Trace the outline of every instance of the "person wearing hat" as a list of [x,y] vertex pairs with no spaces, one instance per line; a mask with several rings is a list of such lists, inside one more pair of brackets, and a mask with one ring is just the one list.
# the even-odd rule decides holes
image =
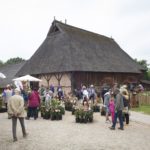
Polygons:
[[17,125],[17,119],[19,119],[21,126],[24,139],[27,135],[24,122],[25,113],[24,112],[24,101],[22,96],[20,96],[20,90],[16,88],[14,92],[15,92],[15,96],[14,94],[13,96],[9,98],[8,105],[8,114],[11,116],[12,120],[12,126],[13,140],[14,142],[17,141],[16,129]]
[[93,101],[93,104],[95,102],[96,94],[95,90],[93,85],[90,85],[90,87],[88,91],[89,93],[89,99]]
[[89,94],[87,89],[86,86],[84,86],[82,87],[83,93],[83,101],[85,97],[88,99],[89,99]]
[[126,124],[129,124],[129,94],[127,88],[127,86],[123,86],[121,89],[121,93],[123,97],[123,102],[124,106],[123,113],[123,120],[126,121]]
[[117,118],[119,118],[120,127],[117,129],[124,130],[123,119],[122,113],[124,106],[123,102],[123,98],[122,94],[121,94],[119,89],[117,87],[114,92],[115,102],[114,100],[115,104],[115,115],[114,119],[113,124],[110,128],[111,130],[115,130],[115,127],[117,122]]

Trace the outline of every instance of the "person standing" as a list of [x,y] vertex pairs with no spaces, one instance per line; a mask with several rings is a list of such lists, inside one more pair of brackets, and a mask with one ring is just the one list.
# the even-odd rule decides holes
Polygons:
[[4,91],[4,96],[5,98],[4,97],[5,100],[4,102],[6,107],[7,110],[7,106],[9,98],[13,95],[13,92],[10,85],[7,85],[6,89]]
[[50,86],[50,90],[54,93],[55,91],[55,89],[52,83]]
[[90,87],[88,91],[89,93],[89,99],[93,101],[93,105],[94,104],[96,96],[96,94],[95,89],[93,85],[90,85]]
[[115,110],[114,97],[112,94],[110,99],[109,106],[109,110],[111,114],[112,122],[114,121]]
[[40,97],[42,102],[45,102],[46,89],[44,86],[45,85],[41,85],[40,89],[39,87],[39,91]]
[[39,94],[36,88],[34,89],[33,89],[28,98],[28,110],[26,119],[28,120],[31,118],[29,117],[34,117],[34,119],[35,121],[38,117],[38,112],[37,108],[39,107],[40,103],[40,99]]
[[110,123],[111,121],[109,119],[109,112],[110,114],[109,107],[109,103],[111,96],[110,92],[111,94],[111,90],[110,90],[104,94],[104,105],[106,109],[106,123]]
[[123,110],[123,121],[126,121],[127,126],[129,123],[129,93],[127,89],[127,85],[123,85],[120,89],[120,93],[122,94],[123,98],[124,109]]
[[22,96],[19,95],[20,93],[19,89],[15,89],[14,94],[16,95],[13,95],[13,96],[9,98],[8,105],[8,114],[11,116],[12,120],[12,126],[13,140],[14,142],[17,141],[16,129],[17,125],[17,119],[19,119],[21,126],[24,139],[27,135],[24,122],[24,116],[25,118],[24,109],[24,101],[22,97]]
[[63,99],[64,94],[61,86],[59,85],[57,89],[57,91],[58,99],[61,100]]
[[121,94],[119,89],[117,87],[114,92],[115,98],[115,115],[114,119],[113,124],[110,128],[111,130],[115,130],[115,127],[117,122],[117,118],[119,118],[120,127],[117,129],[124,130],[123,120],[123,116],[122,112],[124,107],[123,100],[123,96]]
[[86,96],[86,99],[89,99],[89,94],[87,89],[86,86],[84,86],[82,87],[83,93],[83,101]]

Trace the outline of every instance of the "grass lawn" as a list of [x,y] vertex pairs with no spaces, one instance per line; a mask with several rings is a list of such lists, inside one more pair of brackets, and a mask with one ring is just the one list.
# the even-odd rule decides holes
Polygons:
[[138,112],[142,112],[146,114],[149,114],[150,116],[150,105],[142,105],[136,108],[133,108],[130,110]]

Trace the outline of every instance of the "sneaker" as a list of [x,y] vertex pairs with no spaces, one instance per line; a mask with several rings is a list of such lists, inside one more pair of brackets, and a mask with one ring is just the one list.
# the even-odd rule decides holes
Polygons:
[[117,128],[120,130],[124,130],[124,128],[122,127]]
[[112,127],[108,127],[112,130],[115,130],[115,128],[111,126]]
[[13,142],[16,142],[17,140],[17,138],[15,138],[14,137]]

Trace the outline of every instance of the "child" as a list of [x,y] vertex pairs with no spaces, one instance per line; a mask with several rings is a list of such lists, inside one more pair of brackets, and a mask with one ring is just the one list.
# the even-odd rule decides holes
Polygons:
[[111,114],[112,122],[114,121],[115,107],[114,100],[114,96],[112,95],[110,99],[109,105],[109,109]]
[[83,101],[83,107],[84,111],[88,111],[89,109],[89,105],[87,100],[86,97],[85,97]]

